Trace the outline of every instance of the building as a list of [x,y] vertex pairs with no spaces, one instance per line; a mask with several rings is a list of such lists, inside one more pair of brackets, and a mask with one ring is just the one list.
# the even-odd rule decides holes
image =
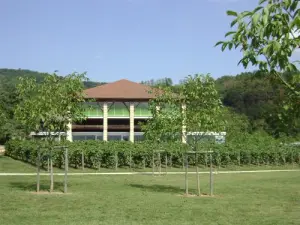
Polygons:
[[155,97],[155,93],[150,93],[152,88],[148,86],[123,79],[115,82],[99,86],[85,90],[86,99],[91,99],[95,100],[88,103],[90,109],[86,111],[87,120],[79,124],[74,124],[70,125],[70,130],[73,134],[69,134],[68,140],[105,140],[103,141],[117,140],[136,141],[143,140],[143,135],[139,122],[143,122],[152,116],[149,107],[149,100]]
[[[67,133],[67,138],[70,141],[85,140],[99,140],[103,141],[122,140],[134,142],[135,141],[140,141],[144,139],[139,123],[143,122],[152,117],[149,107],[149,100],[155,98],[157,93],[162,93],[160,90],[138,83],[123,79],[118,81],[85,90],[86,99],[93,99],[93,101],[87,101],[89,106],[86,112],[87,119],[81,123],[73,124],[69,123],[69,130]],[[213,137],[218,142],[223,142],[226,134],[225,132],[219,133],[214,132],[210,134],[201,134],[201,135]],[[197,134],[191,133],[186,134],[186,127],[182,126],[182,142],[186,143],[192,136],[199,136],[199,131]],[[185,107],[183,104],[182,108],[184,111]]]

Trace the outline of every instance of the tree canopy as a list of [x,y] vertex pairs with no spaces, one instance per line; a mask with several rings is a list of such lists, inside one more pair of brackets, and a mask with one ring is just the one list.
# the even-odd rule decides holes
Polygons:
[[20,78],[20,82],[17,86],[17,91],[18,103],[15,108],[15,119],[28,129],[26,130],[38,132],[43,131],[47,133],[49,138],[52,138],[51,133],[57,134],[60,132],[67,131],[67,126],[70,121],[75,121],[84,118],[84,107],[82,103],[85,101],[83,92],[84,88],[83,81],[86,79],[84,74],[73,73],[64,77],[60,77],[54,73],[55,74],[45,76],[43,82],[39,83],[33,78]]
[[150,104],[153,117],[146,122],[142,129],[145,133],[146,138],[155,141],[166,141],[170,140],[175,141],[179,141],[181,136],[186,142],[186,132],[199,132],[224,131],[225,127],[222,120],[221,113],[222,104],[218,92],[215,87],[215,82],[210,75],[196,75],[187,77],[180,87],[179,93],[175,93],[169,88],[165,88],[163,94],[159,93],[156,98],[153,99]]

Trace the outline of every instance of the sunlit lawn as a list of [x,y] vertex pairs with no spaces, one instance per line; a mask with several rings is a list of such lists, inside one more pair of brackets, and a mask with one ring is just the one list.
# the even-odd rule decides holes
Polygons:
[[[179,195],[184,194],[184,175],[154,176],[146,175],[69,176],[69,194],[35,194],[36,176],[0,176],[0,224],[120,224],[235,224],[279,224],[300,224],[300,172],[276,172],[274,173],[230,174],[221,174],[215,175],[215,197],[191,197],[187,198]],[[209,193],[208,175],[201,175],[201,187],[203,193]],[[55,176],[55,192],[61,192],[63,188],[62,184],[63,176]],[[195,180],[195,175],[189,175],[189,181],[190,192],[195,192],[196,185]],[[43,176],[41,186],[43,191],[47,191],[49,187],[49,177]],[[20,162],[13,161],[11,167],[19,167],[22,173],[28,168]],[[0,169],[4,167],[4,161],[9,160],[2,157],[0,161]]]

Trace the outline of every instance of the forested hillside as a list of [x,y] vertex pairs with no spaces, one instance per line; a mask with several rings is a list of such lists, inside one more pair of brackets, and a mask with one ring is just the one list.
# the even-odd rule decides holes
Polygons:
[[[273,80],[268,75],[254,71],[254,72],[241,73],[235,76],[223,76],[217,79],[216,80],[216,87],[220,94],[223,105],[227,108],[225,117],[226,116],[228,123],[238,131],[242,130],[246,130],[251,133],[261,131],[265,132],[276,138],[288,137],[294,137],[298,135],[299,130],[295,128],[299,120],[297,117],[293,118],[289,117],[287,122],[278,116],[282,113],[282,103],[285,99],[285,87],[277,81]],[[154,86],[170,86],[174,91],[178,90],[180,83],[174,85],[171,78],[164,78],[157,80],[143,81],[142,83]],[[284,74],[288,80],[291,74]]]
[[[235,76],[224,76],[216,79],[216,85],[225,108],[224,115],[228,122],[228,130],[231,130],[231,135],[238,135],[241,131],[250,133],[258,131],[262,131],[268,133],[276,138],[288,135],[296,137],[299,131],[293,128],[292,124],[289,126],[282,126],[283,121],[278,119],[278,113],[279,115],[283,107],[279,104],[285,99],[284,91],[284,87],[269,79],[269,76],[253,72],[239,74]],[[3,142],[9,138],[11,133],[22,132],[23,129],[13,121],[13,108],[16,103],[15,86],[20,76],[33,77],[38,81],[42,81],[46,74],[28,70],[0,69],[0,114],[1,118],[0,125],[0,142]],[[179,89],[181,84],[175,84],[171,78],[163,78],[158,80],[140,81],[144,84],[154,86],[168,86],[172,88],[174,92]],[[84,83],[86,88],[91,88],[105,83],[88,81]],[[289,123],[295,123],[299,120],[296,118],[289,118]]]
[[[19,70],[11,69],[0,69],[0,87],[2,88],[7,85],[11,86],[15,86],[16,85],[18,81],[18,77],[32,77],[36,79],[38,81],[36,82],[41,82],[47,74],[48,73],[43,73],[29,70],[17,69]],[[101,84],[104,84],[104,82],[100,82],[86,81],[84,84],[86,88],[89,88],[94,87]]]

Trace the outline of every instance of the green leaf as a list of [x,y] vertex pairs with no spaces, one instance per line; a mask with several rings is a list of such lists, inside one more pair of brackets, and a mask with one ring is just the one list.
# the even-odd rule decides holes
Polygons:
[[256,26],[260,17],[260,14],[256,13],[252,16],[252,25],[255,26]]
[[231,32],[227,32],[225,35],[225,37],[226,37],[233,34],[238,33],[235,31],[229,31]]
[[230,25],[232,27],[238,22],[238,18],[237,18],[233,20]]
[[263,13],[263,25],[266,26],[268,22],[269,16],[269,6],[268,8],[269,4],[268,6],[264,8]]
[[291,12],[292,11],[295,11],[297,9],[298,3],[300,1],[293,1],[293,2],[290,7]]
[[289,108],[289,106],[288,105],[284,105],[283,108],[283,109],[287,111]]
[[215,46],[215,47],[219,45],[224,43],[224,41],[220,41],[216,43]]
[[237,12],[236,12],[229,10],[226,12],[228,16],[233,16],[237,17],[238,16]]
[[266,15],[263,15],[263,25],[266,26],[268,22],[268,15],[264,14]]
[[259,4],[263,4],[265,2],[269,0],[260,0],[259,3]]
[[228,44],[228,42],[224,42],[222,46],[222,50],[223,52],[226,48]]
[[291,23],[291,27],[292,31],[294,27],[295,30],[295,28],[299,30],[300,26],[300,19],[298,15]]
[[253,11],[252,13],[254,14],[260,10],[264,8],[265,7],[260,6],[258,7],[256,7]]
[[274,41],[273,44],[273,50],[275,51],[279,51],[281,49],[281,45],[278,41]]
[[252,16],[253,14],[253,12],[249,11],[245,11],[241,13],[240,16],[242,18],[249,17],[247,16]]
[[286,9],[289,9],[292,3],[292,1],[290,0],[283,0],[283,3]]
[[298,70],[296,66],[294,64],[290,63],[287,67],[287,70],[291,72],[297,72]]

